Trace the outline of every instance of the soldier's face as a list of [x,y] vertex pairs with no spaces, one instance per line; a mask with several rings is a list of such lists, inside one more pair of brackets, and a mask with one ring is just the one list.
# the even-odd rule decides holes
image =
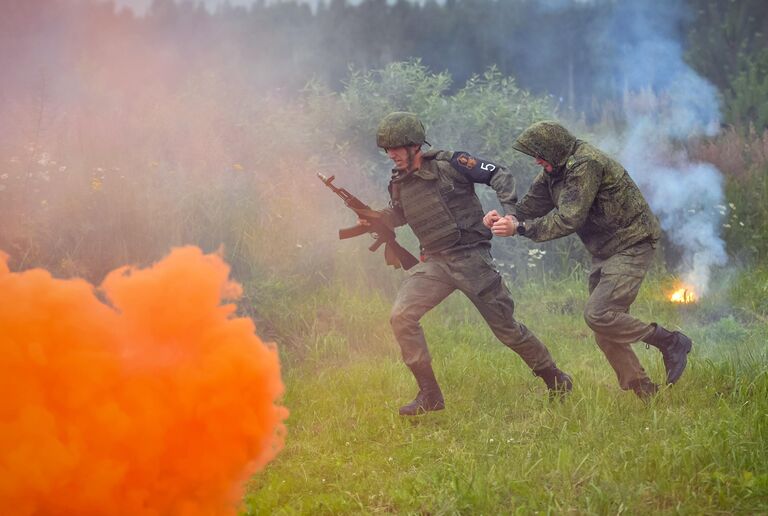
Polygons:
[[408,147],[402,146],[404,147],[387,148],[386,152],[388,156],[393,162],[395,167],[394,168],[398,170],[408,170],[410,164],[409,162]]
[[553,170],[553,165],[549,163],[549,162],[545,160],[540,158],[536,158],[536,163],[542,167],[547,173],[551,173]]

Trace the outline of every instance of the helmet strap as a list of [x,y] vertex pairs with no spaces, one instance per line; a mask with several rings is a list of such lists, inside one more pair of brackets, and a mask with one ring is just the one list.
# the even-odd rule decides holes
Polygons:
[[407,146],[406,149],[408,161],[407,168],[407,172],[411,172],[414,171],[414,163],[416,154],[421,151],[420,147],[412,146]]

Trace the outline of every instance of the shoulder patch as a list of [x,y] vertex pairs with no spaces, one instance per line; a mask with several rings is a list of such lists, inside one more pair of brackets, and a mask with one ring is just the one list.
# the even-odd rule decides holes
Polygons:
[[500,167],[496,164],[489,161],[478,158],[468,153],[459,151],[460,152],[454,152],[450,160],[451,165],[458,171],[475,183],[480,183],[489,184],[493,175]]

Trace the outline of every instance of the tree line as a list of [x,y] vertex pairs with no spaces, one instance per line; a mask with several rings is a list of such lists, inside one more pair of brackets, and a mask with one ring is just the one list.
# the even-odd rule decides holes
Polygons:
[[[431,0],[421,4],[408,1],[366,0],[354,6],[343,0],[332,0],[313,10],[305,3],[257,1],[249,7],[224,5],[212,13],[191,1],[155,0],[144,17],[138,17],[128,10],[118,10],[110,3],[76,3],[57,0],[6,0],[0,4],[0,63],[8,72],[0,80],[0,103],[21,92],[47,87],[50,94],[74,97],[78,91],[70,76],[84,65],[117,74],[136,46],[154,55],[148,65],[157,67],[157,79],[171,89],[201,72],[212,72],[249,85],[255,93],[292,94],[314,79],[340,91],[350,67],[360,70],[379,69],[392,62],[416,58],[434,72],[447,71],[454,80],[450,88],[459,89],[467,80],[493,66],[533,93],[550,95],[561,108],[597,120],[606,104],[620,99],[621,78],[612,77],[611,61],[621,58],[621,45],[613,45],[603,29],[629,5],[627,0],[594,0],[589,2],[533,0],[447,0],[441,4]],[[687,62],[719,89],[726,123],[763,128],[768,124],[768,4],[762,0],[683,0],[675,5],[683,12],[669,36],[681,41]],[[643,1],[648,9],[661,11],[662,7]]]

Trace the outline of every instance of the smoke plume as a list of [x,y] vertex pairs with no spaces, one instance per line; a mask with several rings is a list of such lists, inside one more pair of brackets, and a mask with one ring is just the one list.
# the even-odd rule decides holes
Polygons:
[[277,351],[258,340],[251,319],[233,317],[234,304],[221,304],[240,295],[240,286],[228,280],[229,268],[219,256],[204,254],[196,247],[177,248],[163,260],[148,269],[121,268],[110,273],[98,290],[82,279],[61,280],[40,269],[11,274],[0,252],[0,378],[4,394],[0,400],[0,507],[2,514],[96,514],[167,515],[235,514],[243,481],[273,458],[283,445],[285,408],[274,404],[283,391]]
[[716,207],[725,204],[721,174],[713,165],[693,162],[677,142],[693,136],[713,136],[719,128],[719,104],[714,86],[693,71],[684,61],[679,30],[686,13],[681,2],[660,3],[645,0],[635,2],[618,2],[601,41],[605,48],[616,48],[615,58],[605,65],[608,75],[622,91],[627,128],[618,138],[611,136],[604,144],[616,151],[621,161],[643,190],[670,240],[682,249],[681,274],[683,280],[701,294],[706,293],[712,267],[725,264],[727,257],[724,243],[719,234],[722,215]]

